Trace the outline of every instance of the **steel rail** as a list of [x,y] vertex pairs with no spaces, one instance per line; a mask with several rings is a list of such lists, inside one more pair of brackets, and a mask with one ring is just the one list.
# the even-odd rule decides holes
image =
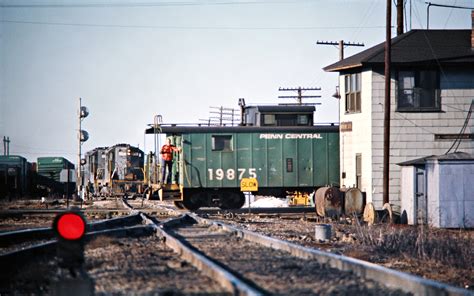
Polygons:
[[242,280],[195,249],[188,244],[177,238],[169,231],[176,225],[195,222],[196,221],[186,214],[182,216],[157,225],[159,232],[156,234],[163,239],[166,245],[172,249],[177,253],[181,255],[182,258],[191,264],[207,276],[215,280],[223,287],[235,295],[264,295],[264,292],[256,288]]
[[317,260],[318,262],[343,271],[349,271],[363,278],[373,280],[380,283],[386,287],[399,289],[417,295],[466,295],[474,296],[474,292],[417,276],[387,268],[373,263],[341,255],[338,255],[305,247],[292,243],[273,238],[222,223],[203,218],[191,213],[188,216],[201,224],[210,225],[215,225],[244,239],[274,249],[286,251],[295,256],[300,258]]
[[[399,289],[417,295],[474,295],[471,291],[406,273],[390,269],[376,264],[353,258],[321,251],[266,236],[215,221],[200,217],[195,213],[185,213],[181,216],[158,224],[144,214],[142,216],[148,224],[154,223],[158,229],[157,233],[171,249],[183,256],[183,258],[207,275],[219,281],[219,283],[234,293],[238,293],[250,295],[258,295],[263,293],[249,285],[246,289],[239,288],[247,284],[219,266],[205,256],[195,251],[193,247],[175,237],[171,232],[173,228],[180,225],[196,223],[208,225],[215,225],[244,239],[271,248],[288,252],[292,255],[299,258],[315,260],[319,263],[344,271],[351,272],[362,278],[373,280],[389,288]],[[216,268],[222,269],[216,272]]]
[[[314,213],[316,208],[308,206],[309,207],[290,207],[268,208],[244,208],[228,210],[223,210],[219,208],[202,208],[196,211],[197,214],[223,214],[228,213],[241,214],[245,214],[249,213],[254,214],[284,214],[307,213]],[[0,210],[0,217],[6,217],[26,215],[53,215],[61,213],[68,209],[24,209],[22,210]],[[156,208],[140,209],[141,212],[147,213],[166,212],[166,214],[182,214],[188,212],[187,210],[180,210],[172,208],[172,206],[157,206]],[[85,214],[106,214],[110,213],[123,214],[130,212],[130,209],[82,209],[81,211]]]
[[[0,255],[0,266],[11,266],[18,267],[24,264],[33,258],[39,256],[45,256],[52,255],[56,252],[57,240],[52,240],[45,242],[26,247],[18,250],[14,250]],[[91,232],[85,234],[85,240],[87,243],[98,236],[120,237],[141,236],[148,236],[156,233],[156,229],[148,225],[141,225],[137,226],[132,226],[112,229],[102,230]]]
[[[49,239],[53,238],[54,232],[51,227],[44,227],[40,228],[37,228],[18,230],[0,233],[0,247],[4,247],[28,241],[40,240]],[[101,221],[90,222],[87,226],[89,231],[97,231],[117,227],[130,226],[135,225],[141,223],[142,220],[139,214],[134,214],[127,216],[123,217],[119,217]]]

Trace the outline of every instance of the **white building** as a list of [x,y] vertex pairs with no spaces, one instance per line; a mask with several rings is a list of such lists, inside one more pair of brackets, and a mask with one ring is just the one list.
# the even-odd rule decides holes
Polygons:
[[[398,163],[430,155],[441,155],[446,154],[466,124],[459,146],[451,148],[450,152],[459,151],[474,153],[474,117],[466,122],[471,104],[474,99],[474,30],[413,30],[392,39],[390,167],[390,203],[400,204],[400,182],[401,168]],[[356,186],[367,193],[367,202],[373,202],[377,209],[382,207],[383,159],[384,78],[384,43],[378,45],[324,68],[327,72],[339,72],[341,133],[340,138],[341,185],[349,187]]]

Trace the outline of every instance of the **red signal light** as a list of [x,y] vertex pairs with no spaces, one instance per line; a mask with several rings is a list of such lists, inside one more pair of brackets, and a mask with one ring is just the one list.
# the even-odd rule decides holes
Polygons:
[[77,240],[83,237],[84,233],[85,235],[86,225],[84,219],[80,215],[73,213],[65,213],[58,218],[56,225],[56,229],[59,235],[63,238],[67,240]]

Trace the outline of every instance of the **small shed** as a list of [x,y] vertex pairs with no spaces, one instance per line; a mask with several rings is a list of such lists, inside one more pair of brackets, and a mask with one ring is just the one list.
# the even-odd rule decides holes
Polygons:
[[474,228],[474,155],[462,152],[457,152],[438,156],[429,156],[408,161],[398,164],[402,167],[401,174],[401,189],[400,193],[402,214],[406,214],[408,224],[428,224],[434,227],[443,228]]

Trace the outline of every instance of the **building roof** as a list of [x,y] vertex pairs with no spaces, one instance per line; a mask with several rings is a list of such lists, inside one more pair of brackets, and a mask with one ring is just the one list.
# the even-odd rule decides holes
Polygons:
[[[316,126],[240,126],[197,126],[163,125],[158,129],[156,129],[157,133],[175,134],[192,133],[214,133],[218,134],[233,133],[280,133],[278,132],[287,133],[335,133],[339,132],[339,126],[322,125]],[[145,130],[146,134],[154,134],[155,130],[152,126]]]
[[[412,30],[392,39],[391,58],[392,64],[407,64],[411,65],[415,64],[450,63],[456,64],[463,63],[474,63],[474,51],[471,47],[471,30]],[[382,65],[384,62],[384,42],[352,56],[330,65],[326,66],[324,70],[330,72],[336,72],[364,66]]]
[[428,161],[432,160],[436,160],[440,162],[443,161],[458,161],[473,160],[474,162],[474,155],[469,153],[461,152],[453,152],[455,153],[451,153],[437,156],[435,155],[428,156],[404,162],[397,164],[400,166],[404,166],[423,165]]
[[305,112],[311,113],[315,111],[315,106],[295,105],[274,105],[268,106],[262,105],[259,105],[255,106],[249,106],[246,108],[257,108],[259,112],[285,112],[283,113],[290,112],[294,112],[298,113]]

